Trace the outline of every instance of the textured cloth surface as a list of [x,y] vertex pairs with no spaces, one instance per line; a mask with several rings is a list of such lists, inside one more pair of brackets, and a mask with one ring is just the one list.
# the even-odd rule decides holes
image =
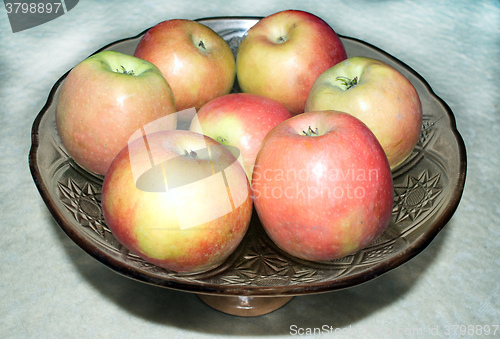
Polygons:
[[[5,10],[0,10],[0,161],[1,227],[0,336],[4,338],[109,338],[143,338],[286,337],[316,328],[340,328],[337,338],[401,338],[403,333],[412,338],[437,336],[459,338],[461,332],[453,325],[499,325],[500,237],[500,186],[498,178],[500,163],[500,3],[496,1],[253,1],[249,2],[205,1],[103,1],[88,0],[80,2],[68,13],[48,23],[13,34]],[[425,78],[436,94],[450,106],[467,147],[468,167],[466,187],[458,209],[449,223],[423,252],[404,265],[362,285],[335,292],[297,297],[284,307],[270,314],[255,318],[238,318],[219,313],[204,304],[193,294],[159,288],[130,280],[113,272],[87,254],[69,239],[55,222],[36,189],[29,171],[28,160],[31,127],[36,116],[44,105],[53,84],[74,65],[107,43],[135,35],[161,21],[174,18],[191,19],[216,16],[264,16],[290,8],[306,10],[322,17],[340,34],[364,40],[388,52],[408,65]],[[455,331],[454,335],[446,336],[446,330]]]

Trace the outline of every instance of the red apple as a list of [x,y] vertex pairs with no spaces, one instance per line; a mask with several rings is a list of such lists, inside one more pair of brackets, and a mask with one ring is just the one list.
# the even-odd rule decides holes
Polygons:
[[416,90],[408,79],[392,66],[375,59],[363,57],[352,57],[338,64],[321,74],[314,83],[306,102],[306,111],[335,110],[346,112],[363,121],[373,132],[383,147],[392,169],[402,163],[412,152],[420,137],[422,121],[422,109],[418,94]]
[[190,131],[174,130],[145,134],[143,138],[135,139],[117,155],[105,177],[101,195],[104,217],[112,233],[121,244],[147,261],[161,267],[178,272],[191,272],[207,270],[220,264],[235,250],[242,239],[248,227],[252,211],[252,203],[249,183],[242,167],[228,148],[208,137]]
[[267,134],[257,158],[252,185],[255,207],[261,222],[268,235],[281,249],[294,256],[311,261],[326,261],[349,255],[367,246],[385,230],[390,221],[393,203],[393,183],[389,164],[382,148],[369,128],[358,119],[345,113],[332,111],[302,113],[281,123]]
[[[235,61],[234,56],[227,42],[212,29],[196,21],[181,19],[175,19],[160,22],[147,31],[136,48],[134,56],[150,61],[160,69],[172,88],[176,102],[177,107],[179,111],[194,107],[198,109],[211,100],[219,96],[227,94],[231,91],[235,78]],[[179,119],[183,121],[190,120],[192,116],[185,117],[179,114]]]
[[304,108],[307,96],[315,79],[323,72],[347,57],[343,44],[333,29],[322,19],[310,13],[297,10],[286,10],[266,17],[257,22],[248,32],[247,36],[243,39],[238,49],[236,63],[237,77],[239,85],[243,92],[253,93],[269,97],[282,103],[294,115],[304,112]]
[[250,182],[251,180],[255,159],[265,136],[271,129],[281,122],[291,117],[290,113],[283,105],[276,101],[262,96],[244,93],[235,93],[222,96],[211,101],[202,107],[198,112],[190,127],[191,131],[201,133],[210,137],[225,145],[231,145],[237,148],[241,155],[241,161]]
[[65,148],[74,161],[87,170],[104,176],[113,159],[127,144],[132,133],[147,123],[158,120],[157,125],[163,129],[176,129],[176,121],[176,109],[172,92],[167,82],[157,67],[147,61],[114,51],[102,51],[82,61],[71,70],[61,86],[56,109],[56,122],[59,135]]

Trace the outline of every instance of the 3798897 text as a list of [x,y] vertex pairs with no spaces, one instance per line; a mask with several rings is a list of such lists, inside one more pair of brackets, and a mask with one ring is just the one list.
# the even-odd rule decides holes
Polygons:
[[342,328],[335,328],[329,325],[324,325],[321,327],[300,327],[296,325],[291,325],[289,334],[293,336],[306,336],[324,334],[342,334],[359,335],[370,334],[379,336],[390,335],[433,337],[433,336],[456,337],[483,337],[481,336],[493,337],[500,336],[500,325],[489,324],[467,325],[453,324],[455,325],[435,325],[419,327],[397,327],[395,328],[382,326],[378,327],[350,326]]
[[460,325],[445,325],[443,330],[443,334],[453,336],[451,335],[456,335],[460,334],[462,336],[491,336],[500,335],[499,325]]
[[6,10],[8,14],[14,13],[17,14],[22,13],[26,14],[29,13],[33,14],[38,13],[40,14],[45,13],[49,14],[54,13],[64,12],[61,2],[56,2],[52,3],[48,2],[47,3],[39,2],[38,3],[34,2],[29,3],[27,2],[6,2],[5,4]]

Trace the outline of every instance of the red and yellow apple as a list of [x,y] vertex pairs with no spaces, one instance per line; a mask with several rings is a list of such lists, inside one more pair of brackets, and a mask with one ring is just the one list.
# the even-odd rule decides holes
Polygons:
[[281,122],[291,117],[290,113],[281,103],[263,96],[245,93],[233,93],[212,100],[201,108],[191,123],[190,130],[199,133],[206,135],[225,145],[231,145],[238,149],[241,155],[240,159],[249,180],[251,182],[253,169],[256,157],[264,138],[269,131]]
[[117,155],[104,179],[101,198],[104,216],[108,226],[118,241],[132,252],[155,265],[178,272],[195,272],[211,269],[222,263],[237,247],[246,233],[252,212],[252,203],[250,185],[243,169],[228,148],[208,137],[189,131],[176,130],[144,134],[142,138],[135,139]]
[[368,126],[379,140],[393,169],[403,162],[412,152],[420,137],[422,120],[422,108],[417,91],[408,79],[392,66],[375,59],[364,57],[352,57],[326,70],[317,78],[308,96],[305,111],[334,110],[346,112],[358,118]]
[[111,51],[103,51],[87,58],[74,67],[69,73],[62,84],[56,109],[56,125],[64,147],[75,162],[87,170],[100,175],[104,175],[113,159],[127,144],[131,135],[145,124],[160,119],[157,125],[163,129],[176,129],[176,108],[171,88],[157,67],[151,63],[122,53]]
[[346,58],[346,52],[340,39],[332,28],[322,19],[308,12],[297,10],[285,10],[263,18],[250,28],[238,48],[236,62],[237,80],[242,91],[269,97],[283,104],[294,115],[304,112],[304,108],[307,96],[315,79],[323,72]]
[[[199,109],[207,102],[219,96],[227,94],[231,91],[235,78],[235,58],[228,44],[223,38],[210,28],[196,21],[183,19],[173,19],[158,23],[146,32],[136,48],[134,55],[151,62],[160,69],[172,88],[178,110],[182,111],[193,107]],[[183,121],[188,121],[193,117],[181,115],[177,118]]]
[[268,133],[258,154],[253,176],[252,188],[255,208],[264,229],[278,247],[296,257],[313,261],[328,261],[351,254],[365,247],[384,232],[390,222],[393,203],[393,183],[390,168],[382,147],[367,126],[358,119],[345,113],[333,111],[320,111],[300,114],[281,123]]

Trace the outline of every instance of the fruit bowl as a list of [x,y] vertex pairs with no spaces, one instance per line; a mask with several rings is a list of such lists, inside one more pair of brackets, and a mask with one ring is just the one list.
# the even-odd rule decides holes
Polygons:
[[[46,104],[36,118],[32,130],[32,145],[29,156],[30,168],[35,183],[45,203],[59,225],[75,243],[96,259],[116,272],[129,278],[158,286],[195,293],[207,304],[220,311],[239,316],[253,316],[268,313],[282,306],[294,296],[343,289],[368,281],[405,263],[424,249],[452,217],[460,201],[464,186],[467,167],[465,145],[456,127],[454,116],[450,109],[432,90],[425,80],[405,64],[374,46],[354,38],[340,36],[349,56],[365,56],[381,60],[393,66],[410,80],[419,93],[423,110],[423,123],[419,142],[408,159],[393,170],[394,190],[394,202],[391,222],[387,230],[367,247],[352,255],[328,262],[310,262],[292,257],[275,246],[265,233],[255,212],[246,236],[238,248],[221,266],[205,272],[186,274],[172,272],[146,262],[123,247],[114,237],[104,221],[100,198],[103,177],[96,176],[79,167],[67,154],[57,133],[55,121],[55,109],[60,88],[67,74],[60,78],[52,89]],[[255,17],[218,17],[198,20],[220,34],[229,44],[234,53],[246,31],[260,19]],[[109,44],[100,50],[113,50],[132,55],[144,32],[138,35]],[[240,91],[236,82],[232,92]]]

